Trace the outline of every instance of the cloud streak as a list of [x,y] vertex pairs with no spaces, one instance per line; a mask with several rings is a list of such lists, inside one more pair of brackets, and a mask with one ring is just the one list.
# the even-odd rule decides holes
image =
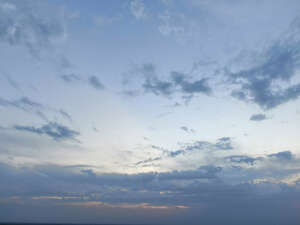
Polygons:
[[67,127],[60,124],[54,122],[50,122],[50,123],[44,125],[40,127],[27,126],[17,125],[14,126],[14,129],[18,131],[23,131],[40,135],[46,135],[52,138],[53,140],[58,141],[70,140],[79,142],[76,138],[80,133]]

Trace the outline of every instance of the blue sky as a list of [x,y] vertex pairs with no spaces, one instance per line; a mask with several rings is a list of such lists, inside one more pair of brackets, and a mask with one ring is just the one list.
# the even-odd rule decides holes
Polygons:
[[300,111],[299,97],[300,93],[300,5],[298,0],[265,0],[175,1],[167,0],[143,1],[139,0],[109,1],[26,1],[0,0],[0,112],[0,222],[132,223],[137,224],[254,224],[298,224],[300,203],[300,145],[299,141]]

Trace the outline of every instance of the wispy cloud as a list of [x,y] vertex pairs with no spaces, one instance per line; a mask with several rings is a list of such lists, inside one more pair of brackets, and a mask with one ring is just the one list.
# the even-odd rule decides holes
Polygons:
[[143,0],[132,0],[130,3],[130,10],[132,14],[135,18],[139,20],[142,19],[146,18],[147,16],[147,15],[144,2]]
[[39,58],[40,51],[48,48],[51,44],[52,40],[58,38],[62,38],[65,34],[65,29],[62,20],[61,22],[62,17],[44,14],[40,14],[40,10],[33,10],[40,4],[34,5],[27,1],[9,1],[11,2],[2,1],[0,4],[0,20],[1,24],[0,31],[0,40],[7,43],[11,45],[21,45],[27,48],[32,55]]
[[216,151],[229,151],[234,149],[232,142],[232,139],[229,137],[223,137],[216,140],[215,143],[206,141],[196,141],[192,143],[182,144],[183,145],[179,148],[173,151],[166,149],[153,145],[152,144],[151,148],[161,151],[161,155],[156,157],[151,157],[141,161],[135,163],[135,165],[139,165],[152,162],[170,158],[175,158],[183,155],[192,154],[196,152],[207,151],[211,152]]
[[35,101],[28,97],[22,97],[18,99],[10,100],[3,98],[0,97],[0,107],[6,107],[15,108],[23,111],[29,113],[36,115],[41,119],[48,122],[48,116],[45,114],[51,112],[57,114],[58,114],[65,119],[72,121],[72,116],[62,109],[58,110],[48,106],[42,104],[36,101]]
[[51,122],[40,127],[18,125],[13,126],[15,130],[28,132],[40,135],[46,135],[50,137],[56,141],[62,141],[67,140],[78,141],[76,138],[80,133],[65,126],[57,123],[55,122]]

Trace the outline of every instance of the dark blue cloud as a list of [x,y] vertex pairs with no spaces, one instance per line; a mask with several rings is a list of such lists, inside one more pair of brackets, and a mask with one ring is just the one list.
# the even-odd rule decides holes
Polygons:
[[50,122],[50,123],[44,125],[40,127],[26,126],[16,125],[15,124],[14,129],[20,131],[24,131],[33,133],[41,135],[46,135],[57,141],[70,140],[77,141],[76,138],[80,133],[67,127],[54,122]]

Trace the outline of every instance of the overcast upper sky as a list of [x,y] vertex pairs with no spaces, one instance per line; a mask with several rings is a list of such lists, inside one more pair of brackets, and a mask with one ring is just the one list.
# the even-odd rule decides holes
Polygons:
[[124,223],[129,224],[156,224],[295,225],[300,223],[300,46],[300,0],[166,0],[78,1],[54,0],[50,1],[0,0],[0,222]]

